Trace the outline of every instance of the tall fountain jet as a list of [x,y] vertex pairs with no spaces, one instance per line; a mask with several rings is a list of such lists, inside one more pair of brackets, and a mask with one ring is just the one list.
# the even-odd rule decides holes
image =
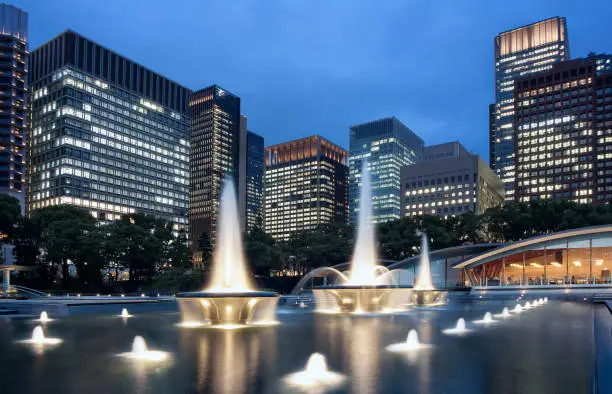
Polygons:
[[362,170],[358,224],[356,241],[350,267],[350,272],[347,283],[349,285],[368,286],[377,285],[377,280],[376,274],[377,268],[377,255],[375,239],[375,229],[373,223],[373,219],[371,197],[371,177],[365,161]]
[[390,313],[405,310],[410,302],[410,288],[400,287],[394,281],[393,273],[383,266],[378,265],[372,209],[372,190],[370,174],[368,169],[367,162],[364,161],[361,174],[361,183],[358,224],[355,247],[350,265],[349,273],[345,275],[330,267],[319,268],[304,277],[296,287],[300,286],[313,276],[322,273],[331,273],[337,276],[340,281],[339,285],[316,288],[313,291],[317,305],[317,311],[325,313]]
[[243,247],[235,190],[232,181],[226,181],[222,194],[218,220],[219,225],[213,258],[211,279],[208,287],[199,292],[178,293],[177,297],[182,316],[183,324],[188,327],[194,327],[204,325],[220,326],[224,328],[232,328],[252,324],[267,324],[275,322],[275,310],[279,298],[277,293],[254,290],[249,279]]
[[421,250],[421,254],[419,266],[419,271],[417,279],[416,278],[414,289],[417,290],[433,290],[434,288],[431,277],[431,268],[429,256],[429,250],[427,238],[426,234],[422,234]]
[[432,282],[431,265],[429,255],[429,249],[427,236],[424,232],[422,235],[421,250],[419,265],[419,269],[412,294],[412,303],[417,306],[433,305],[446,303],[447,291],[436,290]]

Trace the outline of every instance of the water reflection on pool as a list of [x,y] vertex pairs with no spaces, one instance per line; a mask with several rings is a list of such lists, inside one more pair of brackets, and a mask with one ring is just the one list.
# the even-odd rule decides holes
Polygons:
[[[141,313],[124,324],[112,315],[81,316],[60,319],[47,328],[47,335],[63,339],[62,345],[37,352],[17,342],[32,333],[32,322],[25,319],[0,319],[0,363],[3,393],[249,393],[295,392],[295,387],[286,387],[283,378],[304,368],[305,363],[314,352],[325,356],[328,368],[347,377],[347,381],[332,392],[367,393],[557,393],[590,393],[593,370],[593,310],[589,304],[552,302],[491,325],[471,324],[488,312],[497,313],[510,303],[487,301],[452,305],[438,309],[418,310],[397,316],[366,316],[360,317],[317,315],[300,308],[282,309],[278,315],[281,324],[270,327],[257,327],[241,330],[185,329],[177,326],[179,313],[157,312]],[[138,365],[115,355],[129,349],[135,335],[141,335],[157,348],[170,353],[168,361],[161,364]],[[405,341],[410,329],[416,329],[421,343],[433,345],[416,352],[391,352],[384,350],[388,345]],[[444,335],[441,330],[454,326],[460,317],[465,318],[471,331],[463,336]]]

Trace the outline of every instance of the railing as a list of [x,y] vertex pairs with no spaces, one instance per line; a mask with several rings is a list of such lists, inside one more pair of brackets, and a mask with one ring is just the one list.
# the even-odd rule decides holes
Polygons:
[[489,286],[485,285],[480,285],[472,286],[472,289],[479,290],[504,289],[554,289],[577,288],[608,288],[612,287],[612,284],[608,283],[600,284],[586,283],[588,284],[571,284],[558,284],[536,285],[496,285],[498,284]]
[[9,296],[12,293],[17,293],[15,294],[33,298],[37,298],[48,297],[48,294],[37,290],[22,286],[16,285],[10,285],[0,284],[0,294],[5,297]]

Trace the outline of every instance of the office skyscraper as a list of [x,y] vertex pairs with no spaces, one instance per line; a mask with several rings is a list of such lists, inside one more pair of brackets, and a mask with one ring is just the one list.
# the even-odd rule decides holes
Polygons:
[[490,130],[491,161],[490,165],[505,184],[505,197],[508,202],[514,200],[515,164],[515,146],[513,125],[514,113],[514,80],[534,73],[551,69],[554,64],[569,59],[570,53],[565,17],[555,17],[505,32],[495,37],[495,113],[494,126]]
[[28,210],[59,204],[70,204],[87,210],[95,217],[102,220],[118,219],[121,214],[140,212],[157,215],[173,222],[176,228],[187,226],[188,190],[189,124],[186,114],[189,91],[176,83],[72,31],[66,31],[32,52],[30,66],[30,79],[32,90],[32,120],[29,140]]
[[195,262],[198,263],[201,258],[198,248],[198,242],[203,232],[207,232],[214,243],[221,189],[225,180],[232,180],[237,193],[245,189],[241,182],[246,182],[246,177],[241,168],[241,129],[246,133],[245,127],[241,127],[240,98],[216,85],[192,93],[189,102],[189,112],[191,119],[190,194],[189,223]]
[[316,135],[310,137],[267,147],[265,149],[264,208],[265,231],[276,238],[288,240],[292,232],[313,229],[322,224],[339,223],[347,224],[348,210],[348,169],[347,164],[348,152],[320,136]]
[[480,157],[469,152],[458,142],[450,142],[424,148],[424,158],[422,162],[403,167],[401,172],[402,186],[402,217],[427,214],[440,216],[455,215],[471,212],[481,214],[489,208],[502,205],[504,201],[504,188],[500,179]]
[[555,64],[552,69],[515,80],[515,138],[517,142],[517,153],[515,159],[517,170],[515,201],[529,201],[543,199],[569,199],[580,203],[609,202],[612,198],[612,55],[591,55],[585,58]]
[[8,194],[17,198],[21,204],[22,210],[25,210],[26,178],[26,171],[25,167],[26,155],[27,100],[28,44],[28,14],[20,9],[10,5],[0,4],[0,21],[1,25],[0,38],[0,194]]
[[257,223],[263,227],[263,189],[264,167],[264,156],[265,146],[263,137],[250,131],[247,131],[247,153],[246,184],[246,209],[247,229],[251,230]]
[[367,159],[372,179],[372,191],[373,221],[379,223],[400,218],[401,200],[400,196],[401,188],[400,170],[404,166],[420,162],[422,158],[424,141],[395,117],[390,117],[350,127],[350,155],[349,164],[350,168],[349,183],[350,220],[355,223],[358,211],[361,179],[362,162]]

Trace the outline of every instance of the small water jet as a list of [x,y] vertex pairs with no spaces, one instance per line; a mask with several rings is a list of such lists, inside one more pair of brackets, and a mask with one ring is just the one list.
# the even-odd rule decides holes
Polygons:
[[497,317],[506,318],[511,317],[511,315],[508,307],[504,307],[501,313],[493,315],[495,316],[493,317]]
[[303,301],[299,303],[298,306],[300,308],[305,308],[307,307],[305,303]]
[[408,334],[406,341],[401,343],[392,344],[386,347],[387,350],[393,352],[409,352],[432,347],[429,345],[420,343],[418,337],[418,333],[413,328]]
[[58,338],[46,337],[43,330],[42,326],[39,325],[34,328],[30,339],[19,341],[22,343],[38,345],[54,345],[58,344],[62,342],[62,340]]
[[343,384],[346,379],[344,375],[330,371],[328,368],[325,356],[319,353],[313,353],[308,360],[304,370],[289,375],[284,379],[288,385],[294,387],[308,389],[317,392],[337,387]]
[[524,304],[523,309],[531,309],[532,307],[531,303],[528,301]]
[[548,297],[544,297],[543,301],[544,303],[548,303]]
[[490,312],[486,312],[482,320],[475,320],[474,323],[479,324],[491,324],[497,322],[497,321],[492,318],[492,314]]
[[127,309],[125,308],[123,308],[119,316],[120,317],[124,318],[128,318],[133,317],[133,315],[129,313]]
[[219,213],[217,237],[213,259],[213,266],[210,284],[206,289],[200,292],[180,293],[176,295],[179,305],[183,321],[189,324],[198,323],[226,328],[236,328],[246,325],[259,325],[276,324],[275,312],[279,297],[277,293],[253,290],[250,283],[245,260],[236,197],[234,187],[231,181],[226,181],[222,194]]
[[162,361],[168,358],[168,353],[163,351],[152,350],[148,350],[148,348],[145,339],[141,336],[136,336],[133,341],[132,346],[131,352],[121,353],[120,356],[131,359],[156,362]]
[[511,311],[514,313],[518,314],[522,312],[523,310],[522,306],[520,304],[516,304],[515,308]]
[[541,297],[538,301],[539,306],[540,305],[543,305],[544,303],[544,301]]
[[54,319],[49,318],[48,314],[46,311],[42,311],[40,314],[39,319],[35,319],[34,321],[44,323],[50,322],[54,320]]
[[465,319],[461,318],[460,317],[457,321],[456,326],[453,328],[446,329],[442,331],[444,334],[451,335],[462,335],[467,333],[471,331],[472,330],[467,329]]

